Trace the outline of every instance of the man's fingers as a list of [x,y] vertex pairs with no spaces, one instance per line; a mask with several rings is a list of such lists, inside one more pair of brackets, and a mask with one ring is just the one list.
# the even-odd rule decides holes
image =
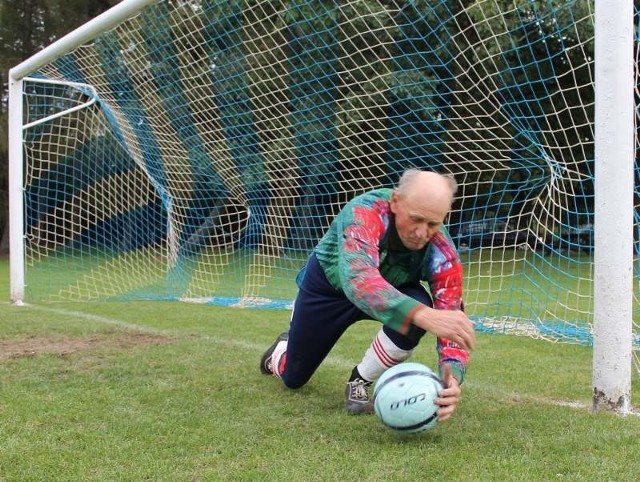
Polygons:
[[457,314],[463,318],[458,318],[457,333],[457,339],[452,340],[459,344],[463,349],[470,350],[474,349],[475,343],[475,334],[474,325],[472,321],[468,318],[464,312],[461,311]]
[[443,422],[450,418],[455,410],[445,409],[440,409],[442,410],[438,410],[437,415],[438,413],[438,422]]
[[453,337],[452,341],[456,342],[460,347],[468,351],[472,350],[474,346],[474,342],[472,338],[468,335],[463,334],[458,334],[454,339]]
[[469,325],[471,326],[467,329],[463,330],[462,334],[460,336],[462,342],[461,345],[464,349],[471,350],[475,347],[475,333],[473,325]]
[[456,341],[458,345],[459,345],[464,349],[468,351],[471,351],[471,348],[468,341],[467,341],[463,335],[459,335],[459,337],[457,341]]

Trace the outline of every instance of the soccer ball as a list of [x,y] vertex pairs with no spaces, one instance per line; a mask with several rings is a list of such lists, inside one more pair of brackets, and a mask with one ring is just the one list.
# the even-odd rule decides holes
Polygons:
[[384,425],[399,433],[417,433],[432,429],[437,425],[437,411],[439,407],[434,402],[443,386],[437,375],[428,367],[418,363],[406,362],[397,365],[385,371],[375,384],[373,396],[375,413]]

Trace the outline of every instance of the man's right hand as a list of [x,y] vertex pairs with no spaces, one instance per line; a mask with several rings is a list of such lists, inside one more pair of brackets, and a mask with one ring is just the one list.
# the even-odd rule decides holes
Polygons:
[[476,341],[473,323],[462,310],[437,310],[426,306],[415,313],[413,320],[413,324],[431,333],[440,338],[444,338],[457,344],[462,348],[468,351],[473,349]]

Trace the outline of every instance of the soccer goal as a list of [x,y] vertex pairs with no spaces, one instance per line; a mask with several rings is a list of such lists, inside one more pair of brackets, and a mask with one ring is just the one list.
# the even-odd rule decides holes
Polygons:
[[[640,369],[637,290],[633,268],[634,233],[638,233],[638,167],[634,165],[633,3],[613,1],[600,37],[592,0],[404,0],[349,0],[334,2],[279,0],[126,0],[10,71],[11,295],[14,302],[109,300],[175,300],[264,308],[289,308],[295,294],[295,274],[339,208],[352,197],[373,187],[393,186],[405,168],[416,167],[454,174],[460,189],[447,225],[465,264],[465,302],[479,330],[594,345],[594,400],[624,410],[628,407],[632,358]],[[600,77],[604,101],[598,104],[594,87]],[[621,104],[623,122],[609,122]],[[629,45],[602,44],[610,37]],[[617,24],[613,13],[629,15]],[[605,70],[596,70],[598,55]]]

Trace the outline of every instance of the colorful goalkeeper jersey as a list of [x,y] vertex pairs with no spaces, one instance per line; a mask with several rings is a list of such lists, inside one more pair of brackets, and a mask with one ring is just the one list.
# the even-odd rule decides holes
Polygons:
[[[315,249],[315,254],[329,281],[335,288],[344,292],[345,296],[361,310],[375,319],[404,334],[408,331],[414,314],[422,305],[416,300],[403,294],[395,288],[406,284],[427,283],[436,309],[462,309],[462,265],[452,241],[445,228],[431,238],[430,242],[420,251],[411,251],[404,247],[396,231],[390,206],[392,189],[378,189],[358,196],[352,200],[340,211]],[[438,349],[441,363],[449,362],[463,370],[468,360],[468,353],[449,340],[438,339]]]

